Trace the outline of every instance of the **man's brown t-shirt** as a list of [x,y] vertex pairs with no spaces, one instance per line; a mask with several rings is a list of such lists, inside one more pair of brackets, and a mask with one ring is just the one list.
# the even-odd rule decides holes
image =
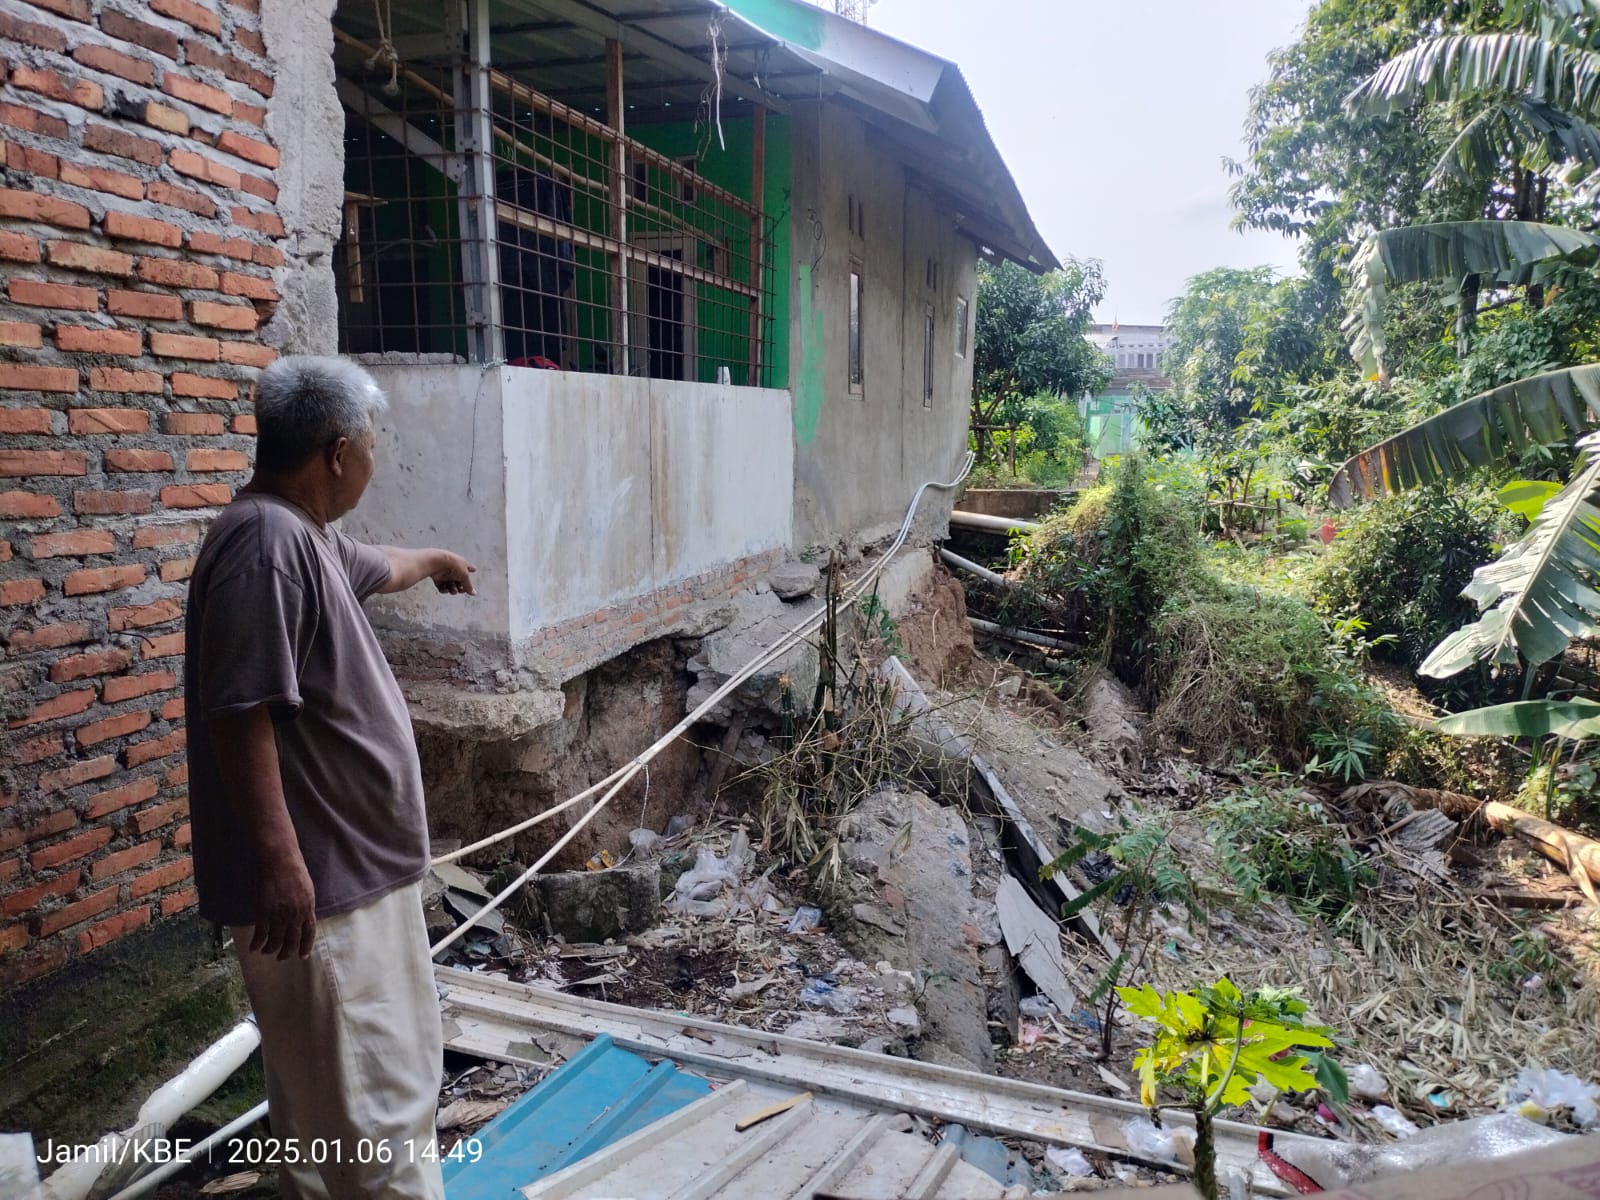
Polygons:
[[253,925],[257,866],[255,847],[222,782],[210,734],[209,721],[266,704],[273,719],[285,800],[313,886],[319,918],[349,911],[419,878],[428,870],[429,853],[420,770],[407,707],[360,603],[386,582],[391,570],[383,553],[330,527],[320,529],[301,509],[273,495],[245,492],[227,507],[208,532],[191,580],[186,623],[186,684],[193,854],[200,913],[228,925]]

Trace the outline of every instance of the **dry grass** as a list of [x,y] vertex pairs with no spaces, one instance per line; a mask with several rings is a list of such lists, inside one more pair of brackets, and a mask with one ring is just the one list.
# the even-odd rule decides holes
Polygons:
[[[1338,935],[1318,923],[1306,923],[1300,936],[1283,931],[1268,954],[1256,938],[1225,945],[1209,942],[1202,955],[1183,963],[1157,958],[1152,974],[1161,986],[1187,988],[1227,973],[1242,987],[1292,984],[1302,987],[1317,1019],[1334,1027],[1350,1045],[1343,1057],[1347,1064],[1367,1060],[1389,1080],[1394,1106],[1422,1125],[1499,1108],[1501,1091],[1524,1066],[1549,1066],[1600,1081],[1600,983],[1593,965],[1574,969],[1553,956],[1540,962],[1525,929],[1486,902],[1425,889],[1384,903],[1375,896],[1347,937]],[[1441,1089],[1453,1102],[1447,1110],[1434,1107],[1424,1097]],[[1523,987],[1523,975],[1540,973],[1540,986]]]

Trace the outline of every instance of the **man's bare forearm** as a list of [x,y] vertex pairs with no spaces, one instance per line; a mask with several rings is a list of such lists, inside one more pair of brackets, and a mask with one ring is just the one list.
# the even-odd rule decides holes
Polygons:
[[255,926],[249,950],[279,957],[309,957],[315,930],[315,895],[285,800],[275,734],[268,708],[262,706],[209,721],[210,739],[223,784],[235,814],[256,850]]
[[441,592],[475,594],[470,575],[476,569],[459,555],[447,550],[436,548],[414,549],[384,545],[377,547],[387,558],[391,569],[390,579],[378,590],[381,595],[404,591],[427,579],[433,579]]
[[240,824],[244,826],[263,864],[300,859],[298,843],[284,796],[275,736],[268,707],[261,706],[245,712],[211,719],[209,726],[211,744],[224,785]]

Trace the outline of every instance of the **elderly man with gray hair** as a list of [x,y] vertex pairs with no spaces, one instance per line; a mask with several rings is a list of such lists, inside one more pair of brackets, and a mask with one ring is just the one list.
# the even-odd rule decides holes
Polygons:
[[356,507],[374,472],[374,416],[386,406],[383,394],[367,372],[339,358],[287,357],[267,367],[256,388],[257,445],[255,476],[211,526],[191,577],[187,621],[188,746],[195,876],[201,914],[230,927],[262,1038],[271,1123],[285,1196],[443,1198],[434,1123],[442,1060],[441,1026],[419,893],[430,858],[419,763],[405,701],[360,605],[371,594],[399,592],[430,578],[441,592],[472,594],[471,565],[451,551],[365,545],[332,525]]

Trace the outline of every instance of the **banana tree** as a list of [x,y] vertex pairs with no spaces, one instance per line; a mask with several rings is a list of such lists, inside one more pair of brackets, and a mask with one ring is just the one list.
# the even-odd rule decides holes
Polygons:
[[1502,0],[1497,16],[1502,28],[1492,32],[1449,32],[1425,39],[1383,66],[1352,91],[1345,103],[1353,113],[1386,117],[1424,103],[1448,103],[1460,122],[1459,132],[1434,168],[1431,184],[1449,180],[1488,191],[1483,219],[1386,232],[1365,247],[1353,266],[1357,283],[1346,328],[1365,373],[1380,376],[1384,350],[1380,317],[1383,290],[1389,279],[1449,279],[1457,285],[1457,350],[1463,354],[1471,344],[1480,292],[1496,286],[1526,284],[1535,303],[1543,299],[1545,265],[1584,249],[1572,231],[1546,225],[1551,182],[1564,182],[1575,195],[1591,198],[1600,187],[1600,59],[1595,32],[1600,26],[1598,0]]
[[[1354,456],[1336,472],[1329,489],[1335,506],[1453,478],[1519,453],[1530,444],[1576,439],[1581,456],[1568,485],[1527,509],[1535,514],[1527,532],[1493,563],[1480,568],[1464,593],[1477,601],[1483,616],[1441,643],[1421,666],[1422,673],[1446,678],[1479,661],[1534,666],[1562,654],[1573,639],[1600,631],[1600,594],[1592,584],[1600,563],[1600,434],[1600,363],[1544,372],[1474,396]],[[1566,170],[1569,181],[1596,175],[1600,137],[1591,121],[1600,118],[1600,54],[1593,47],[1600,24],[1600,0],[1509,0],[1501,6],[1505,32],[1433,36],[1392,60],[1357,88],[1346,102],[1359,111],[1386,114],[1427,100],[1481,105],[1438,170],[1482,169],[1509,157],[1519,169]],[[1564,271],[1592,271],[1600,260],[1600,238],[1583,231],[1527,219],[1448,222],[1383,231],[1370,238],[1352,261],[1350,310],[1344,327],[1354,357],[1368,377],[1383,377],[1383,308],[1387,290],[1393,283],[1474,280],[1501,287],[1542,283]]]

